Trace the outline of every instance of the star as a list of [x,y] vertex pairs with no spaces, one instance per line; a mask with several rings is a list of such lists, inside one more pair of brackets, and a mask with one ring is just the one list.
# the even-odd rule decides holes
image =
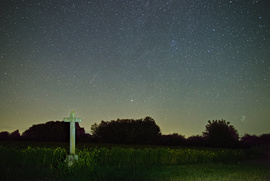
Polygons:
[[[19,3],[8,1],[1,2],[0,33],[1,38],[0,45],[0,71],[3,76],[0,79],[0,113],[4,121],[0,122],[0,127],[3,131],[21,129],[21,133],[28,126],[51,120],[61,119],[65,113],[75,110],[87,120],[81,123],[86,130],[93,124],[105,119],[130,118],[150,116],[160,124],[164,134],[178,132],[186,136],[201,134],[204,124],[210,119],[224,119],[239,126],[239,134],[267,132],[270,128],[268,107],[270,99],[269,47],[270,43],[269,13],[267,8],[268,2],[256,0],[244,2],[244,0],[216,1],[206,0],[202,2],[194,1],[92,1],[88,3],[67,1],[54,2],[37,0],[32,2],[26,1]],[[194,126],[194,122],[201,123]]]

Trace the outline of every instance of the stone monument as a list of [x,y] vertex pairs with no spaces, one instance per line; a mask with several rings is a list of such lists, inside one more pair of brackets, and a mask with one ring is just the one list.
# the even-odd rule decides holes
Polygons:
[[67,155],[66,161],[68,164],[68,166],[72,166],[74,163],[74,162],[78,160],[78,155],[75,154],[75,129],[76,131],[75,126],[75,122],[80,122],[83,120],[79,118],[76,118],[75,113],[76,112],[72,111],[69,118],[67,118],[67,117],[62,120],[65,122],[70,122],[70,151],[69,155]]

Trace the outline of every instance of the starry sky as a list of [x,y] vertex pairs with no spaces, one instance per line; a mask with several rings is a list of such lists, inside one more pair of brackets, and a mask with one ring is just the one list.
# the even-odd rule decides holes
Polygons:
[[77,116],[84,120],[79,124],[89,133],[91,124],[123,118],[137,119],[151,116],[160,127],[163,134],[179,133],[188,136],[201,134],[204,130],[208,120],[223,119],[230,122],[239,132],[240,136],[246,133],[259,135],[270,132],[270,1],[264,0],[135,0],[0,0],[0,15],[0,131],[12,131],[19,129],[21,133],[33,125],[62,119],[69,116],[70,111],[76,111]]

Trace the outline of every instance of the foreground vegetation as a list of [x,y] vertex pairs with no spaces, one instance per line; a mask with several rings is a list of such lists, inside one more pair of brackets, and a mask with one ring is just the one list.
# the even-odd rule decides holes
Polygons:
[[142,147],[138,146],[130,147],[122,147],[113,145],[107,146],[101,146],[87,145],[77,151],[79,158],[78,162],[72,167],[68,169],[65,159],[68,153],[66,148],[60,147],[38,147],[32,146],[24,147],[21,145],[16,147],[6,145],[0,147],[0,180],[4,179],[9,180],[19,179],[23,180],[34,179],[63,180],[267,180],[268,172],[267,167],[250,165],[241,162],[249,156],[245,150],[198,148],[185,148],[153,147],[148,146]]

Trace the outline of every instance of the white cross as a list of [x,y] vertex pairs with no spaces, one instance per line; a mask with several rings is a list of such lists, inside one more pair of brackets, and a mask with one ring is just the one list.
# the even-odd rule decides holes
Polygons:
[[77,118],[75,117],[75,113],[76,112],[72,111],[69,118],[67,118],[67,117],[62,120],[65,122],[70,122],[70,155],[75,155],[75,122],[81,122],[82,120],[81,118]]

